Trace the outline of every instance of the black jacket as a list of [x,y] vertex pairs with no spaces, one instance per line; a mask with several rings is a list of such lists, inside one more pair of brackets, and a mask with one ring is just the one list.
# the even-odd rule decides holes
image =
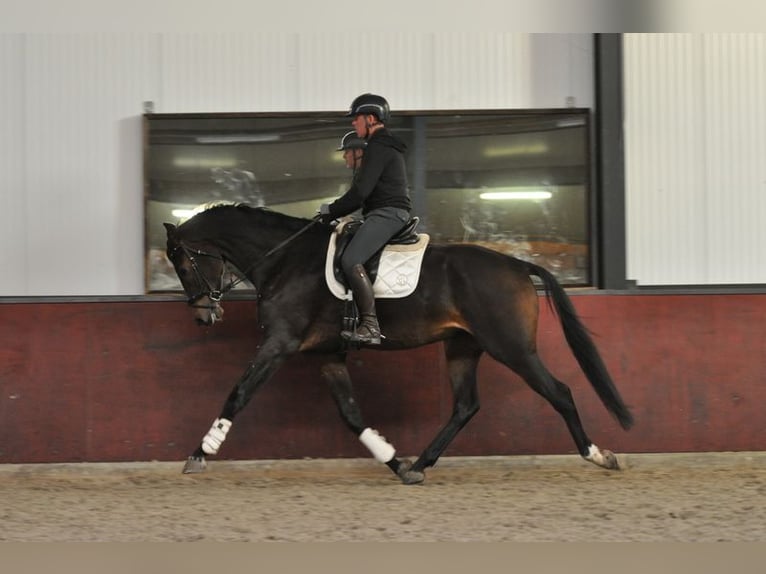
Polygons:
[[363,216],[375,209],[383,207],[394,207],[410,211],[411,207],[404,154],[407,145],[384,128],[375,131],[368,141],[360,168],[355,177],[349,190],[342,196],[329,205],[329,212],[333,219],[348,215],[361,207]]

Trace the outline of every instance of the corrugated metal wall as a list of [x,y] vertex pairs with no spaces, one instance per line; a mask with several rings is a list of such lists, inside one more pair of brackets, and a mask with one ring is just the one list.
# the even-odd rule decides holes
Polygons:
[[571,96],[579,107],[593,104],[592,69],[593,58],[591,34],[396,33],[350,34],[262,32],[250,34],[0,34],[0,223],[1,255],[0,296],[77,295],[130,295],[144,293],[142,145],[141,122],[144,101],[154,101],[156,113],[345,110],[352,98],[365,90],[385,93],[395,109],[564,107]]
[[141,221],[142,215],[140,156],[140,118],[142,97],[151,87],[153,62],[151,37],[144,36],[79,35],[42,35],[27,37],[25,63],[25,115],[24,119],[28,246],[28,278],[31,294],[40,293],[66,295],[120,293],[120,266],[142,257],[143,247],[141,236],[131,232],[125,223]]
[[285,111],[296,109],[298,99],[297,68],[297,47],[294,35],[280,33],[251,35],[209,34],[163,34],[159,39],[161,65],[159,83],[160,90],[155,101],[161,112]]
[[282,33],[251,35],[165,34],[160,38],[161,70],[159,102],[162,112],[237,111],[308,111],[345,109],[349,95],[368,91],[384,93],[394,108],[414,110],[422,109],[564,107],[568,96],[574,97],[577,105],[587,107],[593,104],[592,39],[590,34],[503,34],[461,33],[427,34],[402,32],[398,33],[333,34],[317,33],[287,35]]
[[766,283],[766,228],[763,224],[766,208],[766,34],[627,34],[624,39],[627,254],[627,276],[642,285],[721,284]]
[[2,240],[0,263],[0,295],[91,295],[132,293],[140,283],[143,242],[140,227],[143,217],[141,145],[141,101],[151,91],[153,78],[152,37],[123,35],[0,35],[0,216]]
[[28,288],[27,273],[28,252],[27,243],[27,203],[25,177],[25,130],[24,126],[25,106],[24,87],[25,81],[25,66],[24,37],[20,35],[0,35],[0,203],[0,261],[3,270],[0,276],[0,294],[7,293],[25,294]]

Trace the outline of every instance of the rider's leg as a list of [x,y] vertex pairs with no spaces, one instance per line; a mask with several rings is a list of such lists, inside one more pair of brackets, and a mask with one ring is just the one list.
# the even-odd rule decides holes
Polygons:
[[363,265],[370,257],[385,246],[386,242],[404,226],[409,219],[409,213],[405,210],[393,208],[382,208],[371,212],[366,215],[364,222],[349,244],[342,257],[341,262],[345,275],[349,282],[361,316],[361,322],[355,331],[345,331],[341,333],[344,338],[353,342],[379,345],[381,337],[376,311],[372,285]]
[[381,340],[381,334],[375,307],[375,302],[372,285],[363,265],[357,263],[353,268],[351,274],[347,275],[360,316],[360,323],[354,331],[342,331],[341,336],[345,339],[355,343],[380,344]]

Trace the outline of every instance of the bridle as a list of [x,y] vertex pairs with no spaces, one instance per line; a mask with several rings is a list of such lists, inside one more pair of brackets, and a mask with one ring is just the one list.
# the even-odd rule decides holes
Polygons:
[[[264,260],[287,245],[319,221],[318,217],[313,219],[306,225],[257,259],[240,272],[242,276],[230,281],[228,285],[224,286],[224,282],[226,267],[226,259],[219,254],[212,253],[199,249],[190,248],[180,240],[169,255],[171,259],[176,251],[180,249],[189,260],[197,281],[203,289],[187,298],[187,304],[193,308],[212,309],[218,307],[223,296],[246,278],[248,274],[262,264]],[[195,256],[209,257],[221,261],[222,268],[217,287],[214,287],[199,267]],[[201,305],[197,302],[204,297],[209,298],[210,304],[206,305]]]
[[[175,252],[180,249],[189,260],[193,271],[198,283],[202,286],[201,290],[195,294],[191,295],[187,298],[187,304],[192,307],[197,308],[213,309],[219,304],[224,293],[233,287],[232,282],[226,287],[223,286],[224,278],[226,267],[224,258],[219,255],[207,252],[200,249],[189,248],[180,241],[171,252],[170,255],[171,260]],[[209,257],[221,261],[223,264],[220,277],[218,281],[218,288],[213,287],[203,272],[199,268],[195,255]],[[197,302],[207,295],[210,305],[201,305]]]

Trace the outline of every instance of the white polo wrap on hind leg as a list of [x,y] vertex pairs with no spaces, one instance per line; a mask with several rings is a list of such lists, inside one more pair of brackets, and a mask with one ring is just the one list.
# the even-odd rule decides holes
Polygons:
[[213,455],[217,453],[227,434],[233,422],[224,418],[217,418],[214,422],[211,428],[202,440],[202,449],[206,454]]
[[390,444],[375,430],[368,427],[359,435],[359,439],[368,449],[372,454],[376,460],[382,463],[386,463],[392,460],[395,454],[395,448]]

